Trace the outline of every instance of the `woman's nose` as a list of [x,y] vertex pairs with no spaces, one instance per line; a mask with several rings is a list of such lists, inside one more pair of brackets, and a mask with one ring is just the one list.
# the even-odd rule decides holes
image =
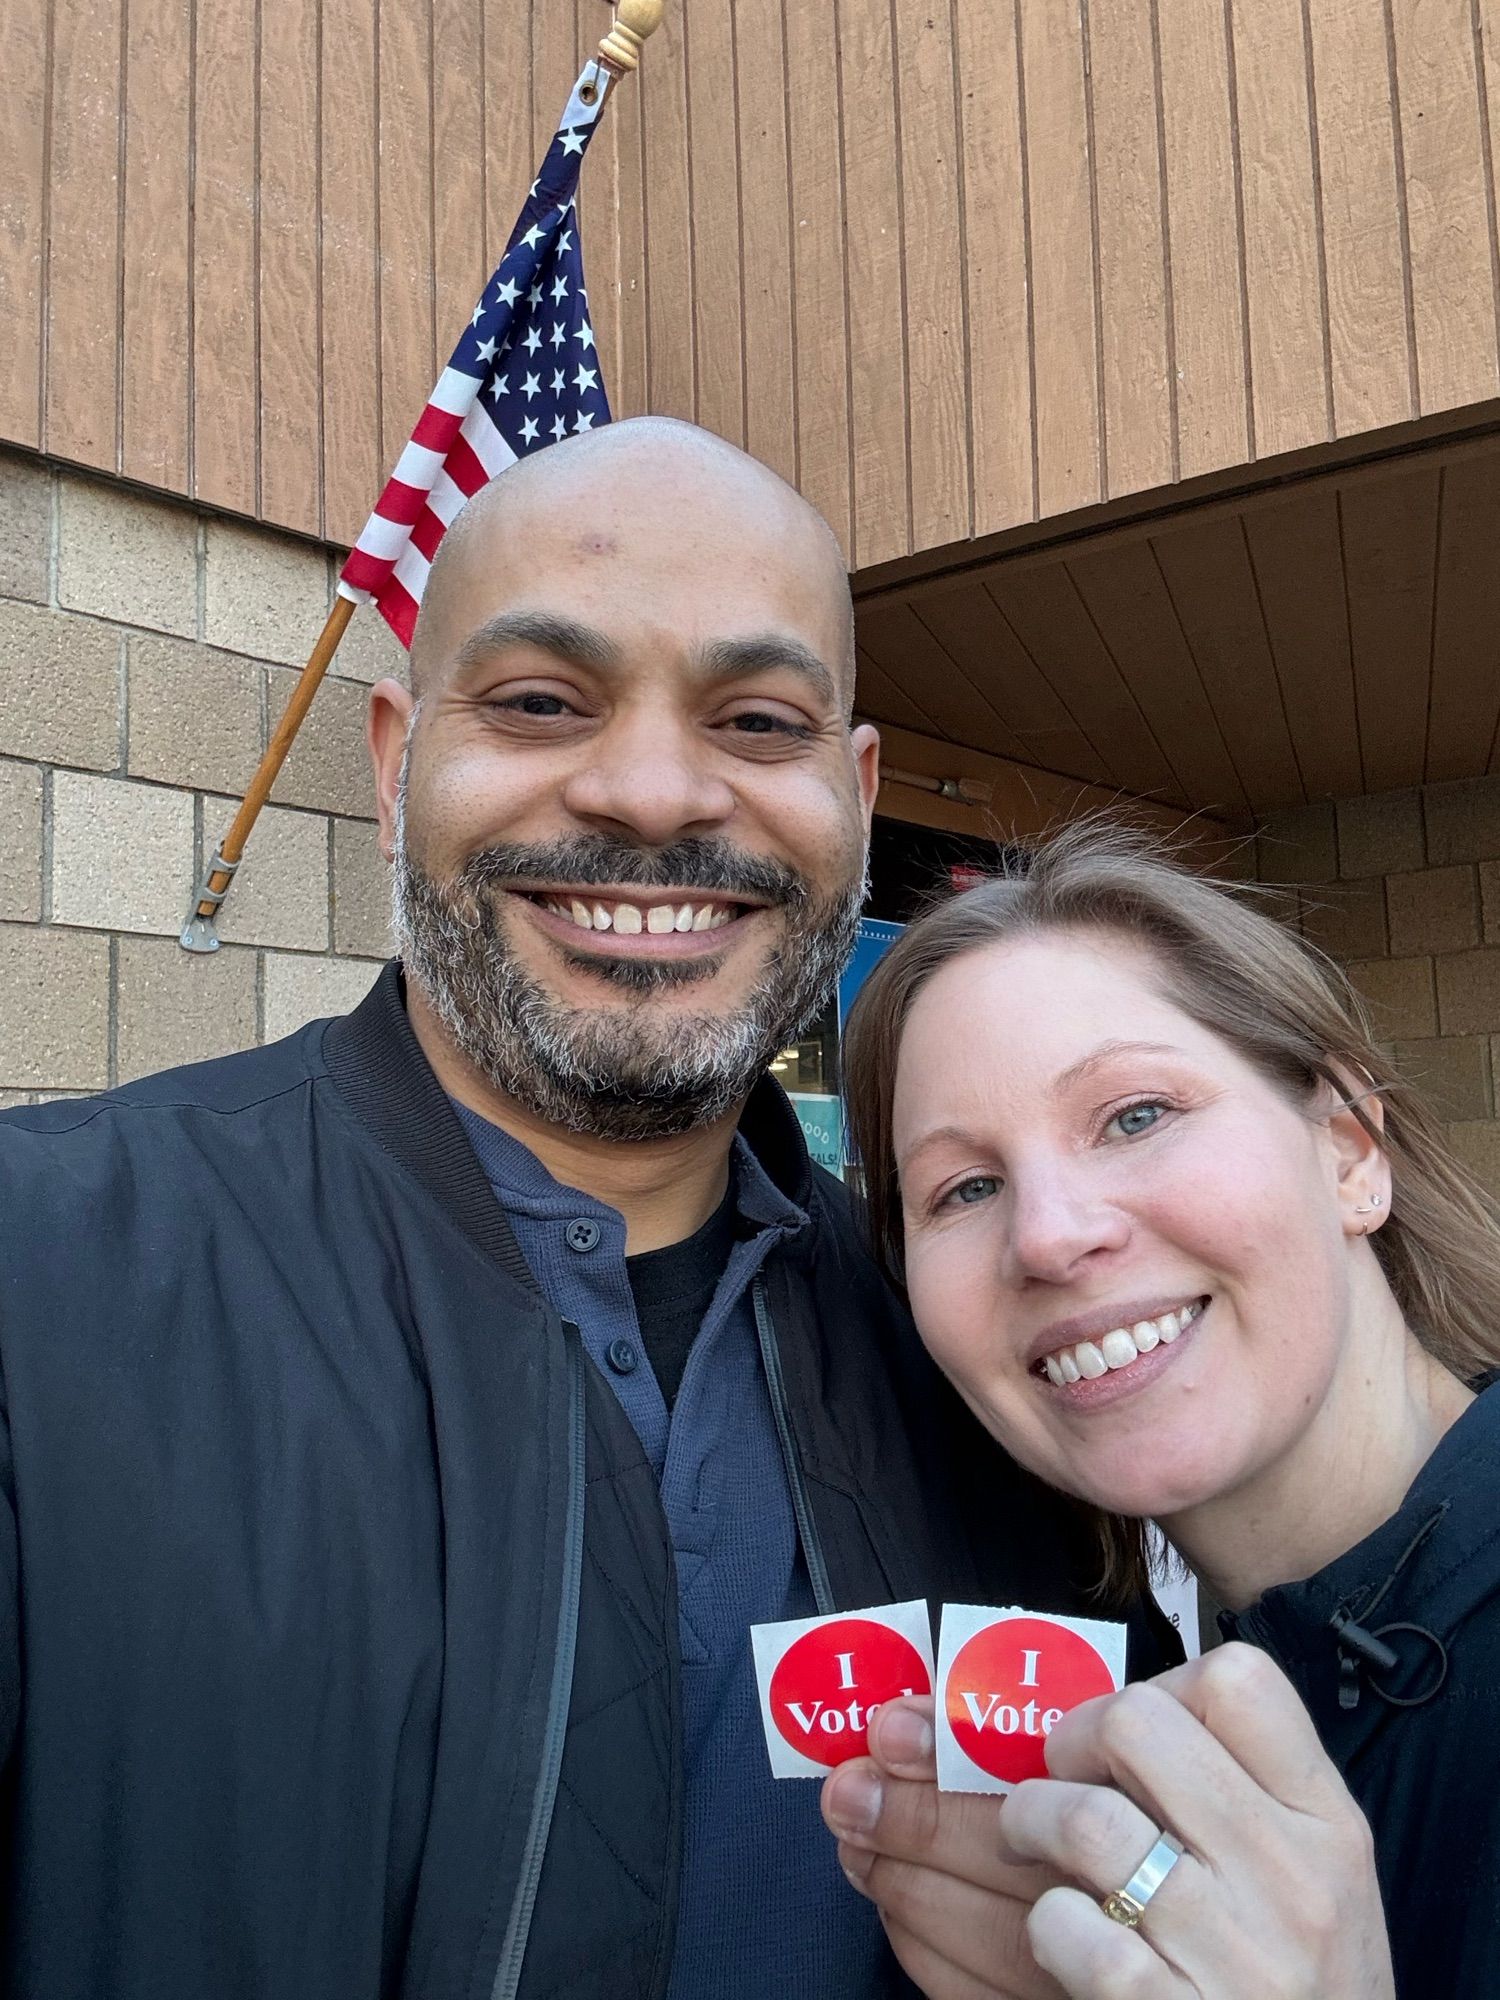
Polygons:
[[1119,1204],[1084,1169],[1051,1165],[1029,1171],[1012,1172],[1009,1188],[1011,1215],[1005,1240],[1013,1281],[1037,1280],[1059,1284],[1077,1275],[1080,1266],[1094,1255],[1122,1248],[1129,1239],[1129,1219]]

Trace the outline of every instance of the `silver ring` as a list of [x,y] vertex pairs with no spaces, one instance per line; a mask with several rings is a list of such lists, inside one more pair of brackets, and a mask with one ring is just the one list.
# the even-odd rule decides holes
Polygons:
[[1100,1905],[1105,1915],[1128,1928],[1137,1928],[1145,1909],[1184,1851],[1180,1843],[1164,1831],[1125,1886],[1103,1898]]

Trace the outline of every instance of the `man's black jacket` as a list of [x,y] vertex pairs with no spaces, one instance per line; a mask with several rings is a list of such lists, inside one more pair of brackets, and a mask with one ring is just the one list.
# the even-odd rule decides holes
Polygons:
[[[670,1966],[679,1842],[678,1654],[671,1558],[651,1467],[577,1336],[539,1296],[462,1130],[409,1029],[394,966],[356,1012],[267,1049],[155,1078],[101,1098],[0,1116],[0,1357],[5,1421],[0,1479],[0,1722],[6,1764],[0,1992],[33,2000],[554,2000],[655,2000]],[[838,1184],[811,1171],[786,1100],[768,1084],[747,1111],[746,1136],[813,1221],[770,1261],[759,1297],[762,1337],[809,1569],[828,1609],[927,1597],[1080,1609],[1090,1550],[1080,1528],[991,1445],[924,1357],[903,1311],[857,1245]],[[1137,1671],[1159,1665],[1160,1629],[1143,1621]]]

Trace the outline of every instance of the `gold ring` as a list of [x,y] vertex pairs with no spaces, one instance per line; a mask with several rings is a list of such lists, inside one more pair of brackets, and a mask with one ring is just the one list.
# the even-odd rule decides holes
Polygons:
[[1171,1835],[1163,1832],[1138,1868],[1123,1888],[1112,1892],[1101,1899],[1100,1906],[1104,1914],[1113,1921],[1131,1929],[1138,1927],[1146,1907],[1182,1854],[1184,1849]]

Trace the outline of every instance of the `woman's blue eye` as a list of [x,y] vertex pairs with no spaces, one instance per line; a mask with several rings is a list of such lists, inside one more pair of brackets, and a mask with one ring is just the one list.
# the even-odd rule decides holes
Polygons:
[[1157,1102],[1132,1105],[1116,1115],[1111,1122],[1118,1127],[1124,1136],[1131,1137],[1149,1129],[1158,1121],[1165,1107]]
[[998,1190],[998,1182],[993,1176],[973,1176],[953,1189],[950,1197],[967,1206],[986,1199]]

